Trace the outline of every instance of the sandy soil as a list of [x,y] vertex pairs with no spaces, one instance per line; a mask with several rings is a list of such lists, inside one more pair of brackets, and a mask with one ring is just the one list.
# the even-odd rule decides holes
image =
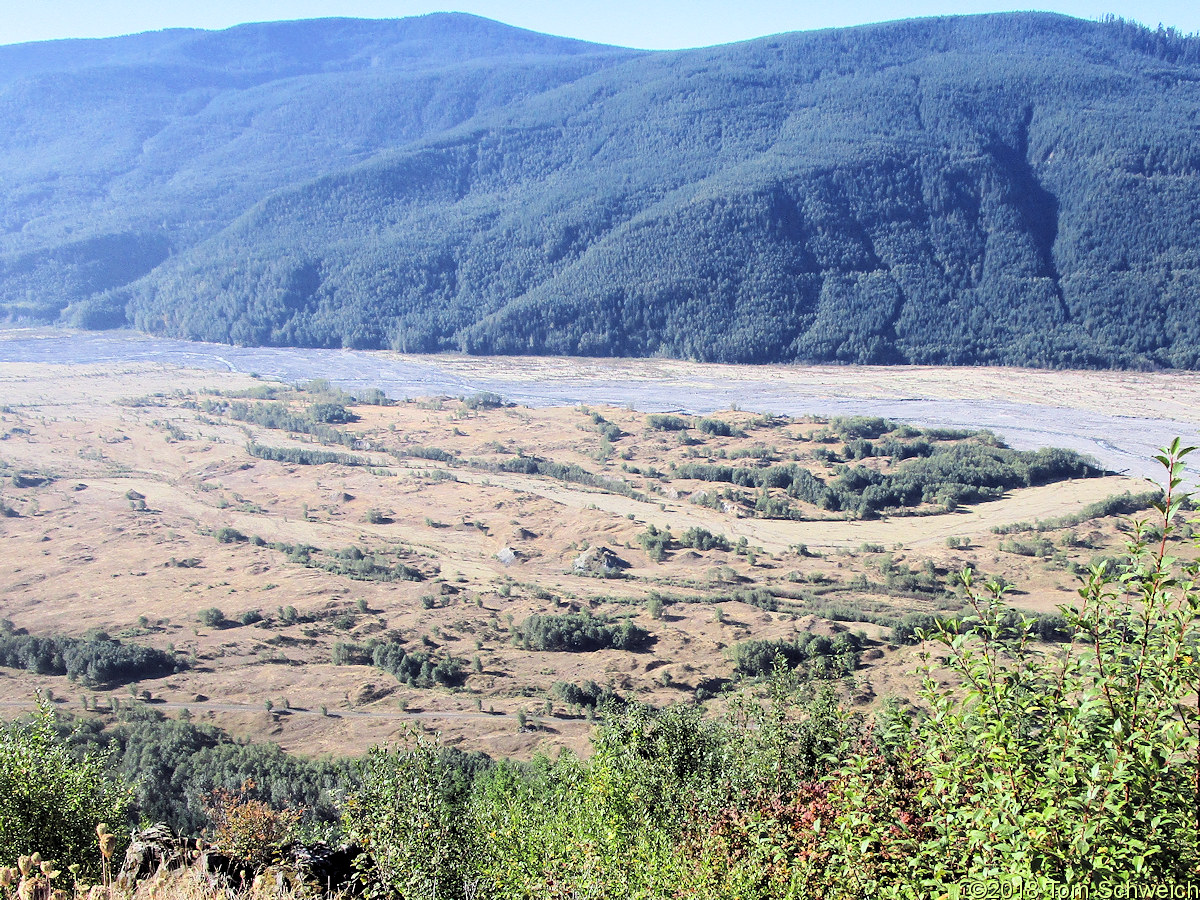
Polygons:
[[[540,747],[587,748],[589,721],[549,697],[554,683],[594,681],[657,704],[680,700],[733,674],[727,648],[741,641],[852,628],[878,638],[886,631],[867,622],[836,623],[820,616],[828,604],[884,616],[957,604],[952,598],[885,589],[884,570],[933,568],[941,579],[967,565],[1019,584],[1014,602],[1040,612],[1071,600],[1075,579],[1064,567],[1114,550],[1122,540],[1116,521],[1093,521],[1016,538],[1049,540],[1054,552],[1040,557],[1016,553],[994,526],[1067,515],[1105,496],[1143,486],[1138,480],[1113,476],[1027,489],[956,513],[863,521],[753,519],[744,504],[719,511],[691,501],[704,486],[664,476],[672,464],[699,457],[754,459],[754,451],[807,460],[817,421],[765,422],[750,412],[722,412],[746,436],[722,438],[654,432],[643,414],[621,406],[476,409],[449,399],[355,408],[361,448],[333,447],[371,465],[295,465],[253,458],[246,444],[312,449],[311,438],[241,422],[201,407],[213,390],[242,392],[271,386],[245,373],[179,368],[160,360],[75,363],[0,362],[0,498],[17,516],[0,519],[0,616],[35,634],[84,635],[90,628],[173,651],[190,667],[171,677],[102,688],[0,667],[0,705],[26,707],[34,690],[48,690],[74,711],[147,692],[150,704],[173,716],[183,709],[238,733],[306,753],[351,753],[394,738],[413,725],[441,732],[448,743],[523,757]],[[532,614],[583,611],[616,619],[629,615],[655,637],[645,651],[528,652],[513,644],[512,629]],[[410,688],[374,667],[332,665],[334,644],[385,638],[465,660],[470,670],[461,690]],[[297,562],[272,542],[338,551],[350,546],[421,571],[423,581],[366,582]],[[884,644],[842,687],[849,699],[866,704],[912,689],[913,652]],[[650,523],[678,534],[695,525],[746,543],[747,552],[675,549],[655,562],[638,542]],[[483,468],[520,453],[564,463],[631,486],[625,493],[559,480]],[[626,564],[622,578],[595,577],[574,567],[582,552],[602,544]],[[563,361],[514,361],[509,377],[551,385]],[[717,378],[709,367],[653,362],[640,375],[667,370],[673,379]],[[732,594],[762,587],[782,600],[779,610],[762,609]],[[605,447],[591,413],[619,426],[624,435]],[[201,625],[199,612],[217,606],[228,620],[221,628]],[[443,449],[453,462],[403,455],[423,446]],[[221,528],[233,528],[264,543],[218,541]],[[317,395],[284,394],[284,400],[301,413]],[[485,366],[498,362],[438,358],[436,366]],[[655,593],[667,599],[661,618],[654,618],[647,601]],[[517,729],[520,711],[542,722],[539,730]],[[46,483],[16,485],[22,471],[48,476]],[[868,372],[849,371],[858,391],[868,391]],[[1131,402],[1119,378],[1112,405]],[[238,620],[254,610],[264,619],[245,626]]]

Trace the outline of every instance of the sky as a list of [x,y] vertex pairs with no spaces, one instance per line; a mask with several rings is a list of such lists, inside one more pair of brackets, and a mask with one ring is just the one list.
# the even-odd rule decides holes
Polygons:
[[[19,4],[6,0],[13,5],[0,19],[0,44],[74,37],[100,37],[177,27],[219,29],[246,22],[338,16],[394,18],[440,11],[469,12],[540,32],[644,49],[671,49],[718,44],[792,31],[845,26],[921,16],[1004,11],[1031,7],[1004,4],[1004,0],[784,0],[433,0],[202,0],[33,0]],[[1046,0],[1039,8],[1093,20],[1110,13],[1154,27],[1161,23],[1187,33],[1200,33],[1200,4],[1192,0]]]

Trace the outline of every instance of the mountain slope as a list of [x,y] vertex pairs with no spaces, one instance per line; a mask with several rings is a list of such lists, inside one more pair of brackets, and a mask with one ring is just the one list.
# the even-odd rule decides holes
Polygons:
[[485,110],[543,91],[631,55],[629,51],[538,35],[467,15],[448,14],[393,21],[329,20],[247,25],[221,32],[176,31],[97,41],[68,41],[0,47],[0,299],[10,318],[57,316],[65,304],[129,282],[177,251],[224,227],[269,192],[344,167],[451,126]]
[[[146,330],[219,341],[503,353],[662,354],[722,361],[812,360],[1197,367],[1200,359],[1200,41],[1113,22],[1091,23],[1042,13],[925,20],[784,36],[696,51],[644,54],[542,38],[466,17],[294,27],[348,31],[310,56],[279,48],[278,26],[251,26],[239,37],[187,34],[143,51],[156,65],[177,66],[191,40],[216,41],[202,56],[207,77],[246,79],[153,133],[102,190],[71,207],[44,178],[34,200],[56,210],[7,229],[0,286],[10,317],[60,314],[84,324],[132,323]],[[362,63],[387,43],[372,28],[400,28],[434,24],[457,42],[458,65],[412,36],[384,81]],[[139,122],[131,111],[124,139],[130,147]],[[4,172],[33,153],[4,155]],[[115,159],[125,145],[115,138],[103,147]],[[231,73],[226,60],[249,60]]]

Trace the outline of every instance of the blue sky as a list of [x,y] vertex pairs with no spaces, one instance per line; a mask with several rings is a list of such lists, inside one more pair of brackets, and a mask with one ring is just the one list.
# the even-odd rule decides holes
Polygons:
[[[334,16],[380,18],[408,16],[443,10],[467,11],[533,30],[607,43],[655,49],[711,45],[789,31],[851,25],[917,16],[987,12],[1027,8],[995,0],[846,0],[819,3],[782,0],[508,0],[444,0],[430,3],[417,0],[202,0],[29,0],[0,16],[0,44],[68,37],[96,37],[173,27],[225,28],[242,22]],[[1175,0],[1049,0],[1039,8],[1091,19],[1111,13],[1152,26],[1162,23],[1189,33],[1200,32],[1200,3]]]

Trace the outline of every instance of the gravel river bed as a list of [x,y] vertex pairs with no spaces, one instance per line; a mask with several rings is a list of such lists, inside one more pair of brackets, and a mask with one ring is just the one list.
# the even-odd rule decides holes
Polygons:
[[[41,328],[0,330],[0,364],[115,365],[143,364],[250,373],[291,383],[322,377],[350,391],[374,387],[395,398],[468,395],[487,390],[514,402],[534,406],[588,404],[626,406],[643,411],[677,411],[700,414],[732,408],[789,415],[869,415],[893,418],[920,426],[987,428],[1015,448],[1066,447],[1090,454],[1112,471],[1156,478],[1160,469],[1151,454],[1178,435],[1193,443],[1200,434],[1200,373],[1057,371],[979,367],[886,367],[783,365],[721,365],[662,359],[605,359],[549,357],[472,357],[457,355],[407,355],[378,351],[242,347],[164,339],[127,331],[79,332]],[[164,389],[169,389],[168,372],[164,369]],[[1190,469],[1200,472],[1200,459]]]

